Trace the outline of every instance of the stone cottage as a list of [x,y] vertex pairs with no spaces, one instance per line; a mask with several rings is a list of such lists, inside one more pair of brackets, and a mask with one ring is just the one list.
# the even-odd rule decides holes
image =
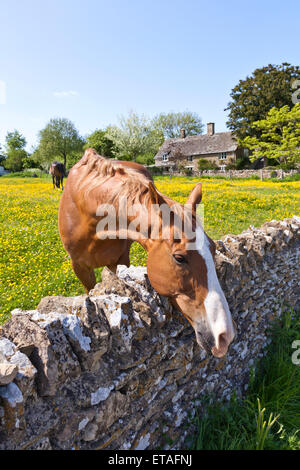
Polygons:
[[163,143],[155,157],[155,166],[163,168],[165,172],[172,172],[178,170],[178,165],[193,171],[198,169],[198,159],[208,159],[218,165],[221,170],[225,170],[227,165],[236,161],[238,157],[248,156],[248,150],[239,147],[237,142],[234,137],[232,131],[215,133],[215,123],[211,122],[207,124],[207,134],[191,136],[186,136],[185,129],[181,129],[181,134],[179,138],[168,139]]

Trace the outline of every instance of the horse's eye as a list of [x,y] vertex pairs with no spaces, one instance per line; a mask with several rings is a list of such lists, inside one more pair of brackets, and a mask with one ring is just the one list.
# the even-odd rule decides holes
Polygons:
[[175,254],[173,255],[177,263],[182,264],[187,263],[187,259],[182,255],[178,254]]

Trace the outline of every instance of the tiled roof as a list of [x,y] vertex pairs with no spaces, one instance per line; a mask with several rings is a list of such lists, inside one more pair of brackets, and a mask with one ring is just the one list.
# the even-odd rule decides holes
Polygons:
[[161,159],[162,155],[166,153],[174,157],[176,153],[182,157],[186,157],[194,155],[209,154],[234,151],[237,149],[238,145],[231,132],[223,132],[210,135],[207,134],[203,135],[190,136],[183,138],[175,138],[166,140],[160,148],[155,158]]

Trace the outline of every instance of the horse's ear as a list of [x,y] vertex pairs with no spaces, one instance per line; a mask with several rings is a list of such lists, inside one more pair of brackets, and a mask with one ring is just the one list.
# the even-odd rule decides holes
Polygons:
[[189,196],[187,201],[186,204],[190,204],[192,207],[192,209],[195,213],[196,211],[197,205],[201,202],[202,198],[202,183],[198,183],[193,189]]
[[159,202],[159,195],[152,181],[150,181],[149,184],[149,193],[150,199],[152,204],[158,204]]

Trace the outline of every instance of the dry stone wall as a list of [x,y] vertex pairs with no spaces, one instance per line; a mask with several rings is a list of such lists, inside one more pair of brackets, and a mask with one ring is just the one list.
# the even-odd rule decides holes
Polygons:
[[227,401],[233,391],[242,397],[248,386],[249,370],[263,353],[267,341],[266,330],[271,320],[280,314],[282,301],[299,307],[300,218],[271,221],[258,229],[251,227],[240,235],[227,235],[217,243],[217,272],[238,329],[237,336],[225,358],[208,357],[198,346],[192,329],[180,313],[173,310],[168,300],[155,292],[148,281],[145,268],[119,266],[117,276],[104,268],[102,281],[89,294],[71,298],[59,297],[45,297],[34,311],[14,310],[10,319],[0,330],[0,449],[135,449],[184,448],[185,437],[192,429],[185,426],[197,408],[201,409],[202,397],[208,396]]
[[197,171],[197,175],[208,176],[226,176],[229,178],[233,177],[238,178],[249,178],[254,176],[265,179],[273,177],[281,179],[288,176],[292,176],[300,172],[300,169],[290,170],[285,170],[273,168],[274,169],[265,168],[255,170],[251,169],[237,170],[232,170],[220,171],[206,170],[201,172]]
[[[280,179],[290,176],[292,176],[300,172],[300,169],[290,170],[275,169],[276,167],[272,169],[265,168],[254,170],[255,169],[233,170],[228,170],[224,171],[220,170],[215,171],[213,170],[207,170],[199,171],[196,167],[192,173],[195,176],[204,177],[209,176],[211,177],[216,176],[220,176],[230,178],[245,178],[258,177],[263,179],[267,179],[273,177]],[[173,171],[170,175],[177,176],[182,175],[182,172]],[[169,175],[171,173],[165,173]]]

